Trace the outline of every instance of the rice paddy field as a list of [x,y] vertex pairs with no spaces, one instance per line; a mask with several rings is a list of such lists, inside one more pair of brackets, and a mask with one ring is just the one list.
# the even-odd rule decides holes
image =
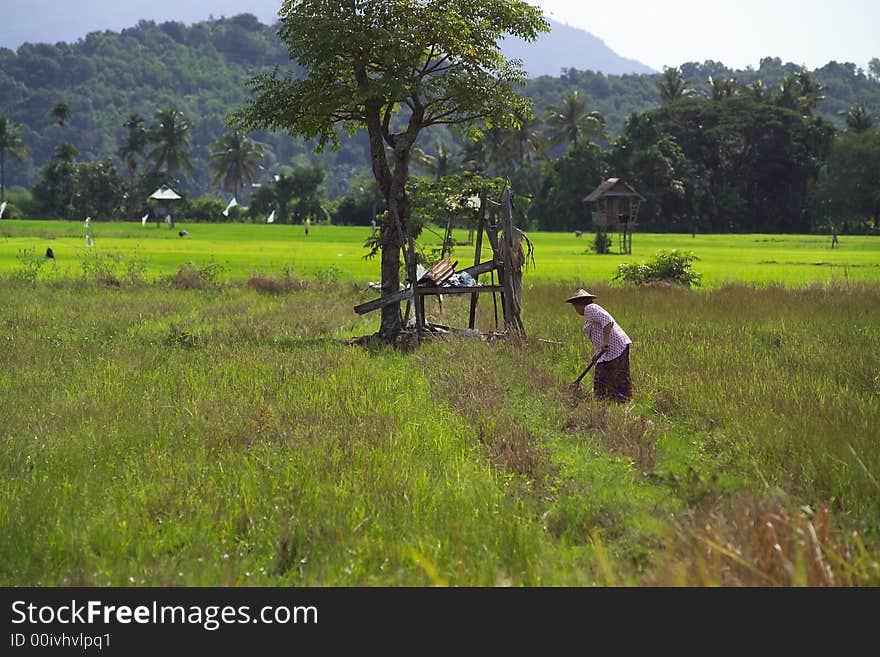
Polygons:
[[[82,275],[83,269],[97,261],[125,260],[125,266],[136,266],[148,278],[173,273],[182,262],[213,263],[222,279],[242,278],[256,272],[278,273],[287,267],[302,276],[320,276],[328,273],[344,280],[364,282],[378,278],[378,261],[364,260],[364,245],[371,228],[313,225],[307,237],[302,226],[238,224],[177,224],[173,230],[155,224],[92,222],[93,248],[87,247],[83,222],[2,220],[0,224],[0,275],[21,269],[21,253],[43,256],[47,247],[52,247],[56,260],[45,267],[40,277],[51,277],[50,271],[65,276]],[[646,261],[660,249],[692,250],[700,259],[696,267],[703,275],[703,286],[714,287],[728,282],[777,283],[788,286],[804,286],[817,282],[880,281],[880,240],[869,236],[842,236],[839,248],[830,249],[830,237],[814,235],[729,235],[635,234],[631,254],[598,256],[590,252],[593,237],[588,233],[577,239],[572,233],[529,233],[535,248],[535,268],[527,273],[529,281],[609,281],[620,263]],[[462,265],[473,264],[474,248],[467,245],[467,231],[457,231],[454,237],[459,244],[452,254]],[[422,239],[428,245],[441,243],[443,230],[429,229]],[[188,233],[184,238],[177,235],[182,229]],[[483,257],[490,257],[487,244]]]
[[[379,317],[355,315],[353,306],[374,297],[379,262],[362,259],[368,228],[275,226],[193,224],[166,227],[96,223],[87,249],[82,223],[0,221],[0,585],[9,586],[878,586],[880,578],[880,238],[843,236],[837,249],[824,236],[635,235],[632,256],[588,254],[589,236],[534,233],[535,267],[524,272],[523,318],[528,337],[488,340],[454,333],[407,349],[346,342],[377,330]],[[632,338],[633,402],[606,404],[569,385],[593,355],[578,318],[563,301],[576,286],[590,289]],[[661,247],[694,251],[703,288],[629,287],[611,282],[618,263],[647,261]],[[467,326],[468,299],[428,301],[428,319],[450,326]],[[478,306],[478,328],[486,335],[495,331],[494,305],[487,295]],[[471,265],[474,249],[459,245],[452,258]]]

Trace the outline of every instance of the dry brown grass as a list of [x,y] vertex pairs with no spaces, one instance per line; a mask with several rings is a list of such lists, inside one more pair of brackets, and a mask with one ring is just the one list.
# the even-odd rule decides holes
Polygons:
[[258,292],[276,295],[284,294],[304,289],[306,288],[306,281],[294,276],[288,271],[283,276],[277,277],[268,276],[263,274],[252,274],[247,281],[247,285]]
[[857,534],[842,532],[823,504],[815,509],[806,506],[793,511],[776,498],[740,498],[723,507],[698,512],[678,526],[676,535],[669,541],[668,556],[663,565],[651,574],[647,584],[666,586],[808,586],[812,587],[875,586],[880,582],[880,564],[868,554]]
[[580,404],[576,406],[565,426],[567,433],[596,437],[607,452],[631,459],[633,466],[640,471],[649,471],[655,466],[656,452],[655,447],[656,431],[653,423],[648,419],[631,411],[630,407],[622,407],[612,406],[605,403],[592,401]]
[[478,438],[490,460],[504,471],[524,476],[537,482],[543,482],[550,471],[548,456],[540,445],[538,439],[526,428],[518,425],[506,418],[500,418],[490,424],[479,424]]
[[175,289],[184,290],[201,290],[209,288],[213,285],[196,266],[189,264],[185,264],[180,266],[179,270],[167,279],[169,285]]

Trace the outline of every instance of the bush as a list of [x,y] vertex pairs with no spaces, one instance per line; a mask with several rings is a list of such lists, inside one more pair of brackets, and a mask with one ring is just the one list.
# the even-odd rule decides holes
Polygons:
[[6,195],[7,207],[3,214],[3,219],[23,219],[31,217],[35,217],[39,214],[30,191],[20,186],[14,186],[6,189]]
[[701,285],[701,274],[691,270],[692,263],[700,258],[690,252],[683,252],[677,249],[663,250],[657,252],[653,261],[643,264],[618,264],[618,270],[613,279],[637,285],[655,282],[667,282],[679,284],[689,287]]
[[274,294],[281,294],[303,289],[306,287],[306,283],[302,280],[292,274],[290,270],[285,268],[283,277],[277,278],[258,273],[252,274],[249,278],[247,283],[249,287],[259,292]]
[[611,240],[607,233],[607,232],[597,229],[594,240],[593,248],[597,254],[607,254],[610,252]]
[[19,269],[14,273],[17,277],[32,283],[35,282],[41,270],[46,263],[46,259],[44,255],[38,254],[34,248],[27,248],[25,249],[20,249],[16,259],[19,261]]
[[188,201],[187,205],[184,212],[186,219],[194,223],[201,222],[214,222],[229,221],[230,219],[222,214],[226,206],[225,203],[211,196],[205,196]]
[[6,206],[3,211],[1,219],[20,219],[21,217],[20,213],[16,205],[10,201],[6,201]]
[[201,290],[219,287],[221,274],[225,271],[226,267],[212,259],[209,263],[200,266],[192,262],[187,262],[180,265],[177,272],[166,279],[167,283],[174,288],[188,290],[194,289]]
[[83,280],[90,281],[109,287],[121,287],[123,282],[133,285],[143,284],[146,280],[146,264],[139,256],[126,257],[121,254],[109,252],[103,253],[96,250],[87,250],[80,258]]

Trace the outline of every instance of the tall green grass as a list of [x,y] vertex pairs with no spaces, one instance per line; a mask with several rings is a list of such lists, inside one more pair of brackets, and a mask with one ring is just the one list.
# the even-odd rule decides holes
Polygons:
[[[375,331],[376,317],[357,317],[351,306],[375,294],[356,281],[319,278],[272,278],[197,286],[89,279],[30,281],[8,276],[0,287],[0,578],[3,585],[330,585],[857,584],[879,584],[880,450],[875,437],[880,415],[880,286],[862,283],[802,287],[726,285],[703,292],[658,288],[624,289],[593,280],[588,286],[633,338],[634,402],[609,406],[567,388],[592,354],[577,317],[562,300],[572,292],[570,284],[534,282],[525,290],[523,316],[530,337],[491,343],[465,337],[430,340],[413,352],[347,345],[343,339]],[[466,325],[467,299],[446,297],[442,307],[429,299],[428,316],[451,326]],[[486,333],[495,328],[491,297],[481,299],[477,324]]]

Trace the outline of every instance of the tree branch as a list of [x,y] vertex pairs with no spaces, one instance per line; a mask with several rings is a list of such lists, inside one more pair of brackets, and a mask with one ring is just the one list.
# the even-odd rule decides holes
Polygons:
[[462,66],[460,62],[453,63],[443,66],[444,62],[449,61],[449,55],[445,55],[439,59],[431,66],[426,66],[421,73],[421,77],[425,77],[431,75],[448,71],[455,68],[459,68]]
[[424,127],[428,127],[432,125],[452,125],[469,122],[469,121],[486,118],[490,114],[487,112],[466,115],[453,119],[439,119],[425,120],[423,124]]
[[388,145],[394,148],[396,144],[396,137],[390,133],[390,123],[393,111],[393,103],[387,103],[384,110],[384,114],[381,128],[383,136]]

